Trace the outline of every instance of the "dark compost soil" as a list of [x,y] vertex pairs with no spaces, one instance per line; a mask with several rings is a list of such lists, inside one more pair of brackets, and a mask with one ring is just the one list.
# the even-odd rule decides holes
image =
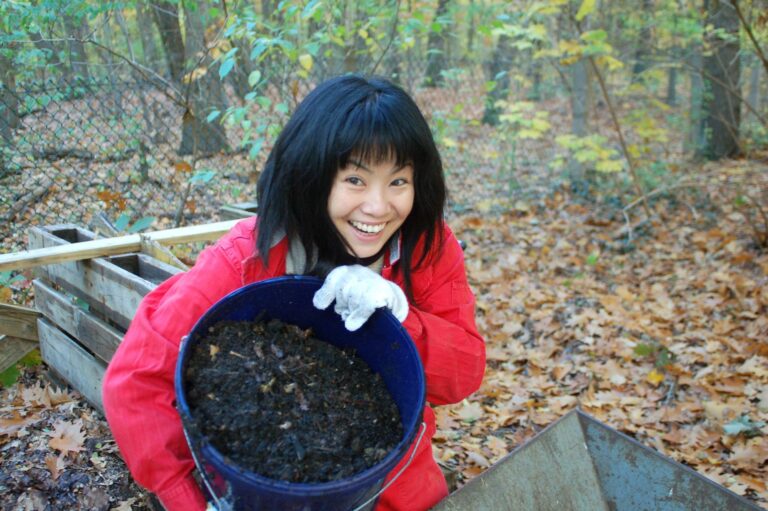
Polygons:
[[276,320],[266,322],[222,322],[210,328],[208,335],[197,343],[190,356],[185,375],[185,390],[193,423],[190,427],[206,436],[221,453],[242,467],[269,478],[291,482],[314,483],[343,479],[373,466],[395,447],[403,433],[399,412],[379,375],[374,373],[363,360],[350,351],[339,349],[314,337],[311,332]]

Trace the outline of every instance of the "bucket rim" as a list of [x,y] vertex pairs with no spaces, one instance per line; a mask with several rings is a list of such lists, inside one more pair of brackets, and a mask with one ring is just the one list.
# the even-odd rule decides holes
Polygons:
[[[417,404],[418,410],[412,423],[404,425],[405,435],[388,453],[384,458],[372,466],[351,476],[339,480],[314,483],[297,483],[272,479],[248,470],[226,457],[212,444],[207,436],[203,436],[195,441],[188,435],[190,449],[198,449],[198,453],[206,453],[202,460],[204,466],[214,461],[217,465],[216,470],[246,483],[255,483],[270,490],[290,493],[296,496],[328,495],[335,493],[346,493],[351,485],[369,485],[385,479],[408,452],[423,421],[423,412],[426,405],[426,382],[421,357],[409,333],[389,309],[383,308],[375,310],[374,315],[381,315],[380,321],[385,321],[390,327],[399,332],[404,341],[403,345],[412,357],[418,368],[417,377],[420,393]],[[290,282],[298,282],[319,288],[324,281],[316,276],[294,275],[285,275],[247,284],[227,294],[212,305],[195,323],[190,331],[190,335],[217,313],[228,301],[255,288],[280,286]],[[184,431],[188,432],[187,422],[191,422],[192,418],[182,384],[186,360],[181,356],[184,346],[192,341],[191,337],[185,337],[180,345],[174,377],[174,387],[177,404],[176,408],[181,418]],[[381,473],[382,467],[387,467],[386,473]]]

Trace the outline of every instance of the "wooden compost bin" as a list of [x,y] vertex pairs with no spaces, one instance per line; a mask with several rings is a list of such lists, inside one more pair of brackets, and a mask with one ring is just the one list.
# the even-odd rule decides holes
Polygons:
[[[101,387],[106,366],[117,348],[142,298],[160,283],[181,270],[141,253],[120,255],[40,266],[34,272],[35,307],[44,316],[38,319],[38,333],[42,358],[57,375],[77,390],[93,405],[102,412]],[[94,240],[97,234],[76,225],[66,224],[29,229],[29,249],[45,248]]]

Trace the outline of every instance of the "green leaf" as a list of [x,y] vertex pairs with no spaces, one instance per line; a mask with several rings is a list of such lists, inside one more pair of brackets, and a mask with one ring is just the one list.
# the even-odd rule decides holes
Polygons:
[[723,429],[726,435],[733,436],[738,435],[743,433],[748,436],[757,436],[761,434],[760,429],[764,427],[767,423],[760,421],[754,422],[746,415],[745,415],[723,426]]
[[634,349],[634,353],[639,356],[644,357],[652,355],[655,351],[653,346],[649,344],[643,343],[636,345]]
[[576,20],[581,21],[589,14],[594,11],[595,5],[595,0],[583,0],[583,1],[576,15]]
[[248,81],[249,86],[253,88],[261,79],[261,73],[259,70],[255,70],[249,74]]
[[210,182],[217,173],[216,171],[210,170],[198,170],[190,179],[190,183],[206,183]]
[[124,212],[119,216],[114,225],[116,230],[121,232],[125,230],[128,226],[130,222],[130,215]]
[[591,266],[595,266],[597,263],[599,259],[599,253],[593,252],[587,257],[586,262],[587,264]]
[[148,216],[141,218],[131,225],[127,232],[130,233],[136,233],[146,229],[151,226],[154,221],[156,217]]
[[207,116],[206,121],[209,123],[213,122],[214,120],[218,118],[221,113],[219,110],[214,110]]
[[224,79],[230,72],[233,68],[235,64],[235,59],[231,58],[222,62],[219,68],[219,75],[220,79]]

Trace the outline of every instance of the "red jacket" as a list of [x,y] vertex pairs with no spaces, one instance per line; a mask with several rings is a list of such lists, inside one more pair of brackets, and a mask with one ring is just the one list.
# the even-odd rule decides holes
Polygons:
[[[197,511],[205,508],[204,496],[192,476],[194,466],[174,403],[174,371],[181,339],[208,308],[225,295],[246,284],[285,274],[288,241],[284,238],[270,250],[268,267],[255,254],[255,217],[238,223],[230,232],[200,254],[194,267],[165,281],[144,298],[122,342],[110,363],[103,381],[103,402],[107,420],[122,454],[135,480],[156,494],[169,511]],[[484,373],[485,347],[474,322],[474,297],[467,283],[462,250],[450,229],[445,226],[443,248],[434,248],[428,263],[412,273],[412,288],[418,308],[412,305],[404,324],[418,348],[425,370],[428,402],[436,405],[458,402],[479,388]],[[380,497],[377,509],[428,509],[447,494],[446,482],[432,456],[430,441],[435,431],[435,418],[428,405],[423,412],[427,431],[410,466]],[[386,253],[382,276],[403,287],[402,272],[396,272],[397,263]],[[391,473],[399,471],[400,464]]]

